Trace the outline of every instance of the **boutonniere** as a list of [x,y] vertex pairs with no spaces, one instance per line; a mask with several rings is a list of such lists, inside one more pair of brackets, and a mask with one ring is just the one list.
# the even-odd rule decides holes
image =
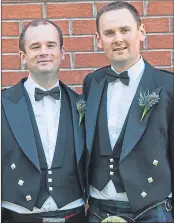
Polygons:
[[155,104],[159,103],[160,97],[158,96],[160,95],[155,92],[152,92],[150,95],[149,90],[146,94],[145,92],[143,96],[141,92],[140,92],[139,105],[142,109],[143,111],[140,122],[143,120],[146,115],[151,109]]
[[85,114],[86,106],[86,102],[82,99],[80,99],[76,104],[77,109],[79,114],[79,127],[80,125],[82,120]]

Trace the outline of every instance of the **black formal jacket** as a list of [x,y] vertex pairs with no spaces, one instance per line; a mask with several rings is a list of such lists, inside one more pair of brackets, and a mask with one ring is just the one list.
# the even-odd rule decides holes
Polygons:
[[[12,87],[2,91],[2,162],[2,200],[11,202],[22,206],[32,210],[36,203],[35,204],[41,185],[41,171],[36,141],[26,100],[23,83],[27,79],[22,79],[19,83]],[[60,81],[61,86],[69,97],[72,117],[73,134],[74,136],[75,160],[77,168],[78,182],[82,191],[81,195],[85,200],[84,187],[84,126],[83,122],[79,127],[79,115],[76,106],[76,102],[80,100],[78,95]],[[20,179],[24,177],[24,173],[27,180],[23,183],[26,185],[20,186],[19,183]],[[29,195],[33,193],[32,199],[27,201],[26,197],[24,195]],[[61,154],[58,154],[57,160],[60,163]],[[73,194],[73,188],[67,192]],[[63,186],[63,181],[59,183]],[[71,180],[69,187],[71,188]],[[59,189],[63,190],[65,189],[61,188]],[[60,131],[64,132],[63,129]],[[71,167],[65,168],[70,169]]]
[[[121,151],[119,166],[120,174],[124,184],[127,195],[133,211],[137,211],[141,209],[149,206],[156,202],[164,200],[170,193],[172,191],[174,196],[174,76],[170,72],[162,71],[153,67],[145,61],[145,70],[138,87],[129,111],[129,114]],[[95,71],[87,76],[84,81],[83,88],[84,94],[87,100],[85,121],[87,154],[86,157],[86,175],[88,180],[89,166],[90,162],[92,162],[91,153],[95,138],[96,123],[102,94],[106,80],[105,76],[108,66]],[[143,94],[149,91],[150,93],[155,92],[159,95],[160,99],[158,104],[154,105],[144,118],[142,122],[140,122],[142,111],[138,103],[138,99],[140,96],[140,92]],[[152,177],[153,182],[149,183],[147,179]],[[143,192],[147,193],[145,197],[141,196]],[[155,159],[157,161],[157,165],[153,165]],[[88,192],[90,182],[87,182]]]

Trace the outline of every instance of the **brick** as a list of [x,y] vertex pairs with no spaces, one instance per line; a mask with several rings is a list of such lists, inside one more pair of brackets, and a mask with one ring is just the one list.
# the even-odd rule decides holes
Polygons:
[[73,21],[72,22],[72,34],[95,34],[96,30],[96,24],[95,20],[75,20]]
[[69,3],[67,4],[47,4],[47,17],[50,18],[67,18],[84,17],[91,17],[93,16],[93,12],[92,5],[91,3]]
[[151,35],[153,36],[148,36],[147,40],[148,39],[147,43],[148,41],[148,48],[151,49],[168,49],[173,48],[174,44],[174,36],[172,35]]
[[2,86],[11,86],[17,83],[23,78],[28,76],[28,72],[24,71],[25,72],[16,72],[18,71],[12,72],[7,72],[3,71],[2,74]]
[[19,23],[17,22],[2,22],[2,36],[18,36],[19,34]]
[[69,54],[65,54],[65,57],[64,62],[63,60],[60,67],[63,68],[70,68],[70,55]]
[[80,95],[81,93],[82,95],[82,87],[74,87],[73,89],[76,93]]
[[173,15],[173,11],[174,5],[173,1],[149,1],[148,4],[147,11],[147,15]]
[[172,17],[171,20],[171,31],[174,32],[174,17]]
[[108,65],[109,63],[107,58],[104,53],[78,53],[76,54],[75,55],[75,67],[78,68],[85,68],[87,67],[96,68]]
[[[140,2],[128,2],[135,7],[138,11],[140,15],[143,15],[143,4],[140,0]],[[97,8],[97,12],[98,11],[105,5],[109,3],[98,3],[96,4]]]
[[64,41],[65,51],[92,51],[93,49],[93,37],[64,37]]
[[40,4],[36,5],[35,3],[34,5],[28,4],[19,5],[15,4],[17,5],[3,5],[2,8],[2,19],[33,19],[42,18],[42,5]]
[[150,52],[142,52],[141,54],[143,57],[145,59],[151,64],[154,66],[170,66],[171,64],[171,52],[169,51],[150,51],[152,52],[148,51]]
[[20,69],[20,60],[19,56],[15,55],[2,55],[2,69]]
[[142,21],[142,23],[144,23],[146,31],[147,32],[168,32],[169,30],[169,19],[167,18],[143,18]]
[[63,35],[68,34],[69,34],[69,21],[67,20],[61,20],[57,21],[51,21],[57,24],[60,28],[63,34]]
[[19,39],[15,38],[16,39],[2,39],[2,53],[15,53],[19,52],[19,46],[18,48],[19,43]]
[[92,70],[88,70],[89,69],[85,70],[73,70],[61,71],[60,69],[59,74],[60,81],[61,80],[66,84],[82,84],[84,79],[88,73],[92,72]]

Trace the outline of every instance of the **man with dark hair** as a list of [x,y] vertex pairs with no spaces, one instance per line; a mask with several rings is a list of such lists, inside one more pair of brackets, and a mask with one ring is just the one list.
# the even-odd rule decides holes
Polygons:
[[155,68],[142,58],[140,54],[140,42],[145,40],[145,28],[140,19],[138,12],[133,6],[128,3],[120,1],[116,1],[105,6],[98,12],[96,24],[97,26],[97,31],[96,35],[99,48],[103,48],[106,55],[111,65],[97,70],[87,76],[84,81],[83,87],[85,96],[87,101],[85,118],[86,128],[86,142],[87,146],[86,165],[87,189],[89,196],[89,222],[132,222],[174,222],[171,200],[172,194],[172,185],[174,172],[171,173],[174,167],[171,161],[174,156],[174,76],[169,72],[160,70]]
[[3,222],[31,222],[67,222],[80,223],[85,221],[84,208],[84,162],[83,158],[84,154],[84,135],[83,122],[79,124],[79,116],[76,104],[80,99],[77,94],[65,85],[57,78],[60,65],[64,57],[64,53],[62,33],[59,27],[47,20],[42,19],[29,23],[23,30],[20,37],[20,58],[24,65],[26,65],[29,71],[29,77],[23,79],[16,85],[2,92],[2,194]]

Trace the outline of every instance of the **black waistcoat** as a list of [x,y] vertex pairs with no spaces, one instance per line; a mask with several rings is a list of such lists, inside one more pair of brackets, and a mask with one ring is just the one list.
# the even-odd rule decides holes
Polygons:
[[[70,100],[66,92],[62,86],[61,88],[61,105],[59,123],[58,132],[55,151],[51,167],[51,169],[48,169],[47,163],[38,129],[37,125],[30,100],[26,92],[25,93],[27,103],[29,110],[30,115],[37,147],[39,157],[41,172],[41,181],[40,188],[35,205],[36,207],[41,208],[42,206],[49,196],[52,196],[58,207],[60,208],[71,202],[76,200],[82,197],[82,192],[80,187],[79,180],[77,172],[77,167],[75,155],[73,127],[72,120],[71,108],[70,104]],[[32,175],[31,178],[32,181]]]
[[126,120],[123,127],[118,139],[113,149],[113,151],[111,147],[108,129],[107,114],[107,85],[106,83],[102,96],[96,127],[94,145],[92,151],[92,157],[90,168],[90,184],[94,187],[101,191],[105,186],[108,182],[110,180],[112,180],[117,191],[118,192],[125,192],[124,186],[120,175],[119,168],[119,162],[122,144],[124,136],[127,119]]

